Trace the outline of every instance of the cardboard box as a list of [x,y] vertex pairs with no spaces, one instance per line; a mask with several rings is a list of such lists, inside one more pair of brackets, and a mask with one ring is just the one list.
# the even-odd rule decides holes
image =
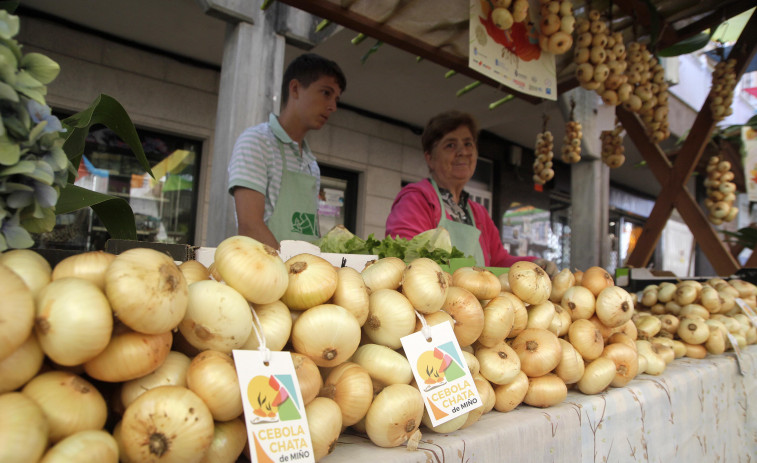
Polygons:
[[158,243],[142,241],[114,239],[108,239],[105,245],[105,251],[114,254],[119,254],[127,250],[135,248],[150,248],[164,253],[168,255],[178,262],[182,262],[194,259],[196,247],[191,245],[179,244]]

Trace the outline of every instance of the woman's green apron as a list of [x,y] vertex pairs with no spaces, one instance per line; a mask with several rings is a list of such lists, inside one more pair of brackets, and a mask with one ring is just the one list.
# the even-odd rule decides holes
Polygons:
[[310,174],[288,171],[287,163],[282,142],[277,140],[282,160],[282,178],[278,197],[272,214],[267,222],[267,226],[279,242],[283,240],[302,240],[312,242],[319,237],[317,210],[317,179]]
[[475,225],[475,219],[468,204],[466,204],[466,213],[471,217],[472,225],[453,221],[447,218],[445,205],[435,181],[431,178],[431,182],[437,195],[441,208],[441,214],[438,226],[443,227],[449,232],[452,245],[462,252],[465,256],[473,256],[477,266],[483,267],[485,264],[484,254],[479,241],[480,231]]

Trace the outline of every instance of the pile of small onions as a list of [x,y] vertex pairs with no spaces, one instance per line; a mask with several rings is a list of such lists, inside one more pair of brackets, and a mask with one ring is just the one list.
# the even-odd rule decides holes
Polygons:
[[[71,256],[52,267],[34,251],[20,250],[0,254],[0,313],[6,322],[0,325],[0,461],[88,461],[235,462],[248,449],[241,392],[231,350],[266,348],[290,352],[304,402],[316,461],[333,452],[344,428],[366,435],[376,446],[416,448],[422,432],[449,433],[475,424],[485,412],[508,412],[519,406],[548,407],[564,401],[570,389],[594,395],[611,387],[623,387],[641,373],[659,375],[673,358],[723,353],[734,338],[741,346],[757,342],[757,330],[737,310],[736,297],[757,306],[757,287],[742,281],[666,284],[646,288],[639,300],[617,285],[606,271],[596,266],[581,272],[564,269],[551,279],[538,265],[523,260],[498,276],[484,268],[464,267],[449,273],[431,259],[419,258],[407,264],[394,256],[373,261],[363,269],[335,268],[320,256],[300,253],[284,262],[274,250],[250,238],[235,235],[219,244],[211,268],[191,260],[178,265],[164,254],[142,247],[114,255],[98,251]],[[425,325],[450,324],[484,405],[438,427],[432,426],[399,339],[422,330]]]

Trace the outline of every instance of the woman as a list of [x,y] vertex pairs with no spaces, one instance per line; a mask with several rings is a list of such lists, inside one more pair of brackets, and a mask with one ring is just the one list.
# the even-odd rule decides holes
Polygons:
[[479,266],[507,267],[520,260],[534,261],[544,267],[551,263],[551,271],[557,270],[553,263],[531,256],[512,256],[503,248],[498,229],[483,206],[471,200],[464,188],[474,173],[478,155],[476,146],[478,133],[477,124],[471,115],[456,111],[449,111],[433,117],[425,127],[421,140],[425,158],[431,178],[405,186],[396,197],[386,223],[386,235],[394,237],[398,236],[409,239],[424,231],[438,227],[444,227],[449,231],[452,244],[466,255],[473,256]]

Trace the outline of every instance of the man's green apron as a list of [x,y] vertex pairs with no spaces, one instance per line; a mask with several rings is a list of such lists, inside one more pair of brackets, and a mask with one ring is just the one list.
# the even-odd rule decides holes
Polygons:
[[311,242],[316,240],[319,236],[317,213],[317,179],[310,174],[289,171],[283,145],[280,140],[277,140],[282,160],[282,178],[278,197],[272,214],[267,223],[268,228],[279,242],[283,240],[302,240]]
[[444,227],[449,232],[452,245],[462,252],[465,256],[473,256],[477,266],[483,267],[485,264],[484,254],[479,241],[480,231],[475,225],[475,219],[469,205],[466,203],[466,213],[471,217],[472,225],[454,221],[447,218],[445,205],[435,181],[430,179],[436,193],[441,209],[441,215],[438,227]]

